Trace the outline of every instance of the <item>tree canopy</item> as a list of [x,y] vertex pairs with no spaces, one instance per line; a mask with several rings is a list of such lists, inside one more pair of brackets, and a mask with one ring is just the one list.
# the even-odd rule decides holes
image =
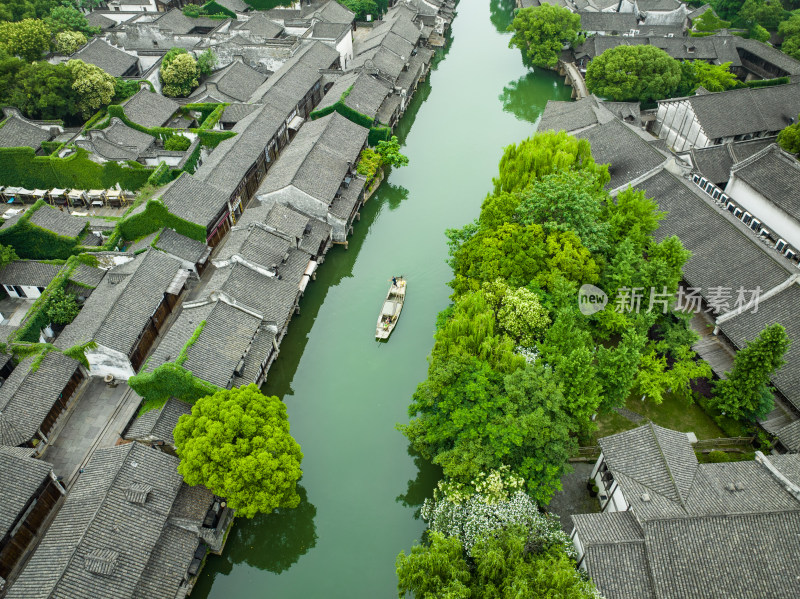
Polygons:
[[73,77],[72,89],[76,92],[76,104],[84,118],[88,118],[102,106],[108,105],[112,100],[116,91],[116,79],[94,64],[85,63],[81,60],[73,59],[68,61],[66,65]]
[[17,22],[6,22],[0,23],[0,47],[10,54],[28,61],[33,61],[41,59],[43,54],[50,49],[52,33],[46,22],[36,19],[27,18]]
[[786,151],[793,154],[800,154],[800,114],[797,120],[794,124],[789,125],[780,132],[777,138],[777,143]]
[[198,86],[198,64],[194,57],[182,48],[172,48],[163,57],[160,70],[160,78],[163,85],[163,94],[171,97],[186,97]]
[[524,8],[516,12],[513,20],[507,30],[514,32],[508,47],[517,47],[528,57],[535,66],[551,68],[557,65],[559,57],[564,45],[574,46],[582,43],[580,16],[566,8],[551,4],[545,3],[540,6]]
[[659,48],[649,45],[626,46],[622,45],[605,51],[590,62],[586,74],[586,84],[591,93],[616,101],[630,101],[651,102],[673,96],[681,81],[681,64]]
[[768,387],[770,376],[785,363],[784,356],[791,343],[782,325],[776,323],[767,327],[752,341],[736,353],[732,370],[727,374],[727,378],[717,381],[715,385],[713,403],[718,409],[735,419],[753,421],[769,412],[773,408],[772,394]]
[[188,485],[201,484],[227,500],[229,506],[237,510],[237,515],[249,518],[261,513],[269,513],[278,508],[294,508],[301,502],[295,486],[302,473],[300,465],[303,456],[299,446],[290,434],[285,405],[278,398],[263,396],[256,385],[252,385],[221,391],[198,400],[194,405],[190,414],[181,417],[174,431],[176,449],[180,462],[178,469]]

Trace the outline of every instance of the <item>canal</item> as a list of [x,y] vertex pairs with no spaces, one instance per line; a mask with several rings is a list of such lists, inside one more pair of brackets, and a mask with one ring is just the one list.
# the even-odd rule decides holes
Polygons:
[[[418,92],[397,131],[411,164],[393,172],[363,209],[348,250],[338,246],[330,252],[301,302],[301,315],[293,320],[263,391],[285,399],[292,432],[304,451],[301,507],[283,513],[235,522],[222,557],[211,556],[192,595],[193,599],[237,599],[250,596],[283,599],[367,599],[396,596],[395,556],[418,540],[425,526],[416,514],[440,476],[437,470],[409,453],[406,440],[394,427],[407,419],[406,408],[417,384],[424,379],[437,314],[448,302],[445,228],[461,226],[476,217],[496,170],[504,146],[531,135],[548,99],[569,99],[570,93],[554,73],[527,70],[518,50],[508,49],[507,27],[514,0],[460,0],[449,45]],[[374,327],[391,275],[403,273],[409,280],[408,298],[399,324],[388,344],[374,341]]]

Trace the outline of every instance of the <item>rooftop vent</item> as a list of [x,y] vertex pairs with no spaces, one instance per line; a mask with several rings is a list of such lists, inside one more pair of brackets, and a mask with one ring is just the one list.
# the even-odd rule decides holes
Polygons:
[[151,485],[144,483],[134,483],[126,490],[126,497],[129,502],[142,505],[146,502],[149,495],[153,489]]
[[642,501],[645,502],[650,502],[651,499],[649,494],[645,492],[646,493],[642,493],[641,498]]
[[310,234],[312,231],[312,226],[309,221],[305,226],[303,234],[306,235]]
[[84,556],[84,566],[87,571],[95,574],[104,575],[112,575],[115,569],[118,557],[118,553],[111,550],[94,550]]
[[235,375],[240,377],[243,375],[245,368],[245,362],[244,358],[241,358],[236,367],[234,371]]

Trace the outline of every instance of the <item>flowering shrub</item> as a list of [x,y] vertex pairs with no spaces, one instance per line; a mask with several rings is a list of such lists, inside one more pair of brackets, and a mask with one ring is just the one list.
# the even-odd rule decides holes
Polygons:
[[537,339],[541,338],[551,323],[547,309],[542,306],[538,296],[524,287],[513,289],[501,280],[497,279],[493,282],[484,283],[482,287],[487,299],[492,305],[496,313],[497,323],[504,332],[517,341],[518,345],[529,348],[534,347]]
[[525,480],[510,473],[507,465],[473,479],[471,485],[448,482],[440,482],[433,499],[426,499],[421,509],[421,515],[432,531],[459,538],[467,554],[471,555],[472,547],[488,535],[495,535],[500,531],[519,524],[529,533],[528,542],[544,547],[556,545],[562,546],[570,559],[577,557],[574,548],[568,536],[561,530],[558,518],[540,512],[535,502],[523,490]]

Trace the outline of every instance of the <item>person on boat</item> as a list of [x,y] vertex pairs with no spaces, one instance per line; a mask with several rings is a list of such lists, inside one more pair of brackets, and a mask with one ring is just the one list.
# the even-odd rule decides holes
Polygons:
[[392,283],[394,287],[397,287],[398,284],[396,276],[393,276],[392,279]]

